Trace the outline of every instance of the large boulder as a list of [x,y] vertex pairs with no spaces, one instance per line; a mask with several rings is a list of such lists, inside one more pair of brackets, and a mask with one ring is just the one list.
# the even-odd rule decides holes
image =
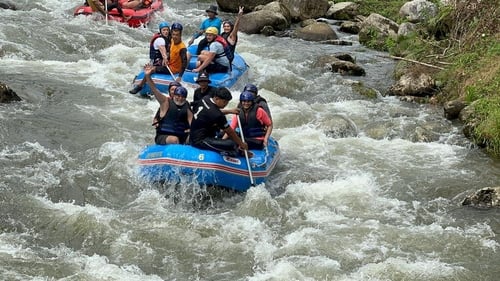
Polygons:
[[328,24],[321,22],[316,22],[306,26],[302,28],[297,29],[295,32],[295,36],[301,39],[309,41],[321,41],[338,39],[338,37],[334,30]]
[[217,3],[221,11],[237,13],[240,6],[244,7],[245,12],[249,12],[259,10],[261,6],[265,6],[272,2],[279,2],[285,7],[286,7],[290,16],[285,16],[294,22],[298,22],[307,19],[316,18],[325,16],[330,6],[328,0],[253,0],[242,0],[238,1],[230,0],[217,0]]
[[21,98],[11,89],[5,84],[1,82],[0,83],[0,103],[7,103],[15,101],[21,101]]
[[399,27],[397,23],[392,20],[375,13],[371,13],[368,17],[367,16],[361,24],[361,28],[358,35],[359,37],[359,42],[364,45],[380,50],[385,50],[385,43],[388,37],[396,39]]
[[275,30],[282,31],[288,28],[291,24],[290,19],[290,14],[288,9],[279,2],[272,2],[264,6],[260,6],[256,11],[241,16],[239,31],[249,34],[256,34],[261,33],[264,27],[271,27]]
[[406,73],[400,77],[400,78],[395,84],[390,87],[389,92],[390,95],[403,96],[412,96],[423,97],[432,95],[436,92],[436,88],[434,79],[428,74],[423,72],[416,72],[414,73]]
[[425,0],[412,0],[414,1],[407,2],[400,8],[399,15],[404,18],[406,18],[409,22],[416,23],[425,21],[428,19],[436,16],[438,12],[437,6],[433,3],[429,1]]
[[292,22],[298,22],[304,20],[313,18],[313,19],[325,16],[330,6],[328,0],[279,0],[285,7],[287,7],[291,14]]
[[341,3],[336,3],[332,5],[329,9],[326,14],[326,17],[330,19],[343,20],[354,20],[359,13],[358,11],[359,9],[359,5],[353,2],[339,2]]
[[0,4],[0,8],[5,9],[17,10],[16,6],[11,2],[9,1],[1,1]]
[[244,7],[245,12],[249,12],[254,10],[257,6],[261,5],[265,5],[276,0],[242,0],[238,1],[230,0],[216,0],[217,4],[219,8],[219,10],[227,12],[238,13],[240,5]]
[[364,76],[366,73],[364,69],[356,64],[355,60],[356,59],[349,54],[345,53],[337,53],[330,55],[325,55],[318,57],[314,63],[313,62],[313,67],[319,67],[327,69],[332,72],[339,73],[342,75],[359,76]]

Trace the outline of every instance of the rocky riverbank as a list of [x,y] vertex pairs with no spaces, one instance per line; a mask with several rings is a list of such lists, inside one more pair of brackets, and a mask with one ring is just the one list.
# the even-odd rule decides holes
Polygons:
[[[500,9],[497,1],[491,0],[480,1],[446,0],[429,1],[425,0],[402,1],[397,12],[388,11],[385,16],[378,13],[381,7],[395,5],[393,0],[390,4],[385,1],[357,1],[333,2],[326,0],[251,0],[243,1],[217,0],[219,7],[225,12],[237,12],[238,6],[245,6],[246,14],[241,18],[240,31],[251,34],[258,33],[267,35],[296,37],[300,39],[335,44],[350,44],[338,40],[337,36],[328,24],[337,24],[342,32],[358,34],[360,43],[371,48],[388,52],[388,56],[399,61],[394,74],[398,81],[391,87],[382,92],[386,95],[395,95],[406,101],[441,104],[444,116],[449,119],[460,119],[463,123],[463,133],[479,146],[484,148],[494,157],[500,156],[500,99],[500,68],[496,62],[500,60]],[[321,64],[326,65],[328,70],[338,72],[344,75],[364,75],[363,70],[343,54],[328,57],[318,58],[316,65]]]

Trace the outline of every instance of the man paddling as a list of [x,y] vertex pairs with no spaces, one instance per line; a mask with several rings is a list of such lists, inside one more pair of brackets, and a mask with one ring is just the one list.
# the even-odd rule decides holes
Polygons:
[[[202,99],[198,110],[194,115],[191,125],[190,136],[191,145],[195,147],[214,151],[232,156],[237,156],[239,151],[242,152],[249,149],[247,143],[243,142],[233,129],[230,127],[224,114],[221,110],[226,106],[232,98],[230,91],[227,88],[223,87],[222,88],[218,88],[213,97],[206,96]],[[216,138],[217,134],[221,129],[228,135],[229,139]]]

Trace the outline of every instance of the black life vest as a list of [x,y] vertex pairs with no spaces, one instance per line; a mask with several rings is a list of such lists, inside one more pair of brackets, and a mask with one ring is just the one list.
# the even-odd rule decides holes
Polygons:
[[155,62],[158,60],[163,60],[163,58],[159,49],[157,50],[154,49],[154,41],[160,37],[162,37],[165,41],[165,47],[167,52],[167,56],[171,55],[170,54],[170,46],[171,42],[170,41],[170,37],[165,37],[160,34],[162,33],[158,33],[154,34],[150,42],[150,51],[149,55],[150,59],[151,60]]
[[156,116],[159,121],[159,125],[157,128],[157,134],[164,134],[173,135],[181,137],[188,134],[184,131],[189,128],[188,118],[188,114],[189,104],[186,102],[181,106],[176,105],[174,101],[171,98],[169,101],[169,109],[163,118],[159,119],[159,114]]
[[259,106],[266,111],[266,112],[271,120],[272,120],[272,116],[269,108],[267,104],[267,100],[262,97],[263,96],[258,95],[254,100],[254,103]]
[[227,33],[225,32],[220,35],[225,39],[229,46],[233,55],[233,59],[234,58],[234,54],[238,39],[237,35],[236,37],[236,41],[235,39],[234,45],[229,44],[229,42],[227,40],[228,36],[229,38],[230,33]]
[[241,109],[239,115],[243,132],[244,137],[252,138],[265,136],[266,131],[264,125],[260,123],[256,116],[257,110],[260,107],[254,103],[253,105],[247,113],[243,112],[245,111]]

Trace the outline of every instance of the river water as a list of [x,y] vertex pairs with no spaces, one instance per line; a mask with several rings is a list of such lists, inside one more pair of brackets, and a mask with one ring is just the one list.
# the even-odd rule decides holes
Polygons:
[[[383,92],[392,82],[393,63],[356,43],[351,46],[331,46],[291,39],[240,34],[238,50],[250,66],[249,81],[258,85],[271,108],[275,124],[273,134],[281,144],[282,158],[267,183],[240,194],[214,189],[204,189],[189,183],[181,186],[160,186],[143,183],[137,176],[137,156],[141,148],[153,141],[154,132],[150,124],[158,102],[127,94],[134,76],[148,59],[148,41],[161,20],[184,22],[187,35],[193,32],[203,18],[208,2],[168,1],[169,8],[146,28],[132,29],[123,25],[72,16],[73,8],[82,1],[18,0],[19,11],[0,10],[0,80],[8,84],[23,98],[23,102],[0,106],[0,280],[498,280],[500,269],[499,211],[468,208],[459,205],[465,195],[481,187],[498,185],[500,161],[491,159],[462,136],[460,126],[444,119],[440,107],[406,103],[392,97],[366,98],[354,92],[350,85],[358,81]],[[311,66],[317,56],[337,52],[350,52],[368,73],[364,78],[343,77]],[[350,122],[349,133],[336,133],[339,117]],[[429,138],[427,142],[417,141],[422,133]],[[356,36],[342,35],[344,40],[356,40]],[[232,91],[237,98],[240,87]]]

